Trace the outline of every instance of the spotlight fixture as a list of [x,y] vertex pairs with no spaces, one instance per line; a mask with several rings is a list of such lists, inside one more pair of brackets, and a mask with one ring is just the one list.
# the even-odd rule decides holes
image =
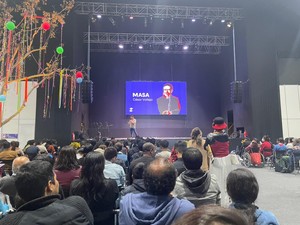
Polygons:
[[146,16],[144,19],[144,27],[146,28],[148,25],[148,20]]
[[138,47],[141,51],[143,49],[143,45],[139,45]]
[[210,20],[209,23],[210,26],[212,26],[214,22],[213,20]]
[[188,48],[188,45],[184,45],[183,48],[183,50],[188,50],[189,46]]
[[227,27],[230,28],[232,27],[232,22],[227,22]]
[[165,50],[169,50],[170,46],[166,45],[164,48]]
[[135,18],[132,16],[130,16],[129,19],[132,20]]
[[184,20],[181,20],[181,28],[184,29]]
[[225,23],[225,19],[223,19],[222,18],[221,23]]
[[112,25],[115,26],[116,24],[116,20],[115,22],[114,18],[110,17],[108,18]]
[[194,18],[190,21],[195,22],[197,20]]
[[124,49],[124,45],[123,44],[119,44],[118,48],[119,46],[119,49]]
[[98,19],[101,19],[102,17],[99,13],[97,16]]
[[96,15],[91,15],[90,17],[90,21],[93,23],[94,23],[98,20],[97,19]]

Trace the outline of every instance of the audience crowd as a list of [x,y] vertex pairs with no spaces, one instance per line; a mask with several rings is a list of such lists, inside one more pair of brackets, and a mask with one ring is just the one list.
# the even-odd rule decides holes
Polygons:
[[[24,148],[20,148],[17,141],[0,140],[0,151],[1,171],[0,188],[1,196],[0,207],[1,215],[0,224],[61,224],[132,225],[137,224],[141,225],[218,224],[248,225],[279,224],[273,213],[258,208],[255,203],[259,190],[259,184],[251,171],[239,165],[233,157],[240,159],[237,154],[230,154],[228,133],[224,132],[227,126],[222,117],[218,117],[213,120],[212,132],[203,139],[201,129],[196,127],[192,130],[190,140],[180,141],[171,146],[168,140],[159,140],[138,137],[125,140],[117,140],[113,138],[102,138],[97,141],[93,139],[74,140],[70,145],[61,147],[53,140],[43,141],[39,143],[34,140],[29,140]],[[280,137],[274,146],[266,134],[261,143],[256,139],[245,139],[241,145],[245,152],[254,151],[263,153],[265,149],[271,149],[271,156],[274,151],[300,150],[300,139],[287,139],[287,143]]]

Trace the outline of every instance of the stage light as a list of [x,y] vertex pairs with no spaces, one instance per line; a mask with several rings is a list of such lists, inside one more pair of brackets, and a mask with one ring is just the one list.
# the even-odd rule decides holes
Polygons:
[[173,16],[171,19],[171,23],[173,24],[174,20]]
[[184,45],[183,48],[183,50],[188,50],[189,46],[188,48],[188,45]]
[[214,22],[213,20],[210,20],[209,23],[210,26],[212,26]]
[[144,21],[144,27],[147,27],[148,23],[148,20],[145,16]]
[[194,22],[197,20],[193,18],[191,21]]
[[166,45],[164,48],[165,50],[169,50],[170,46]]
[[139,45],[138,47],[141,51],[143,49],[143,45]]
[[97,21],[97,17],[95,15],[91,15],[93,16],[90,16],[90,20],[93,24],[94,23]]
[[99,13],[97,16],[98,19],[101,19],[102,17]]
[[223,19],[222,18],[221,23],[225,23],[225,19]]
[[232,27],[232,22],[227,22],[227,27],[230,28]]
[[116,20],[115,22],[114,18],[110,17],[108,18],[112,25],[115,26],[116,24]]
[[131,16],[129,18],[130,20],[134,20],[132,19],[135,17]]
[[181,28],[184,29],[184,22],[185,21],[181,20]]
[[119,49],[124,49],[124,45],[123,44],[119,44],[118,48],[119,46]]

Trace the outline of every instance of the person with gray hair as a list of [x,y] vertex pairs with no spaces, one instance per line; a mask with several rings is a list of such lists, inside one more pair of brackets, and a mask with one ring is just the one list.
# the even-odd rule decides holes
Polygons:
[[0,179],[0,191],[4,194],[8,195],[9,197],[10,202],[13,208],[14,206],[15,208],[15,197],[17,193],[17,191],[15,185],[15,181],[16,175],[19,170],[21,166],[29,162],[30,161],[28,157],[24,156],[21,156],[14,159],[12,165],[12,172],[13,172],[12,176],[6,176]]

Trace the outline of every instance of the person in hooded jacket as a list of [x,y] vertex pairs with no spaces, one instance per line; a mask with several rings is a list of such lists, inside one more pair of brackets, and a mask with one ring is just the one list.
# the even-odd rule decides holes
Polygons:
[[177,178],[175,187],[172,193],[175,196],[179,198],[184,198],[188,200],[193,203],[196,207],[207,204],[215,204],[220,205],[221,198],[220,194],[221,192],[215,175],[208,172],[204,172],[201,168],[202,162],[202,154],[198,149],[194,148],[188,148],[183,154],[182,156],[184,164],[187,170],[181,173],[181,175]]
[[172,164],[167,159],[159,157],[151,162],[144,170],[144,181],[146,192],[137,194],[130,193],[124,196],[121,200],[120,204],[119,225],[137,224],[142,225],[170,225],[184,214],[193,210],[195,207],[192,203],[184,199],[179,199],[170,195],[171,192],[174,188],[176,181],[176,170]]

